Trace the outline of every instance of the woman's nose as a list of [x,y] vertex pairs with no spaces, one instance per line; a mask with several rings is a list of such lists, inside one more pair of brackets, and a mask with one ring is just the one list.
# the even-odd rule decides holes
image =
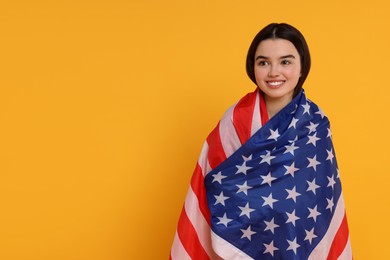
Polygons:
[[271,65],[273,66],[270,66],[268,74],[269,77],[277,77],[279,74],[280,73],[277,66]]

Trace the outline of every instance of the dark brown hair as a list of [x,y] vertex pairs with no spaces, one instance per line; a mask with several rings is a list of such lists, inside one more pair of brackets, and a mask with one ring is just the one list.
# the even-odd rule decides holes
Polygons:
[[310,54],[308,46],[304,37],[296,28],[288,24],[284,23],[271,23],[265,27],[256,35],[251,44],[248,51],[246,62],[246,70],[249,77],[256,85],[256,79],[254,73],[255,57],[255,53],[260,42],[264,40],[271,39],[282,39],[290,41],[294,45],[298,52],[300,56],[301,61],[301,76],[295,88],[294,93],[294,97],[301,91],[303,83],[304,83],[310,70],[311,64]]

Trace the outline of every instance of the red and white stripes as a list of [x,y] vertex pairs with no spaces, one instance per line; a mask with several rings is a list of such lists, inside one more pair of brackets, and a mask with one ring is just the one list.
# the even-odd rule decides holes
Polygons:
[[[269,119],[262,98],[257,89],[253,92],[248,94],[237,103],[228,109],[216,127],[207,138],[192,177],[190,186],[179,221],[171,251],[170,259],[194,259],[198,260],[207,259],[222,259],[216,255],[212,246],[212,233],[210,227],[210,213],[208,209],[204,184],[204,177],[233,153],[255,133]],[[214,243],[225,243],[213,233],[213,239]]]

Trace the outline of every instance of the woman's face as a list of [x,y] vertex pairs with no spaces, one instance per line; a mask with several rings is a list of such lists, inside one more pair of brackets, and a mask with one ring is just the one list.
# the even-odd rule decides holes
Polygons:
[[257,48],[255,55],[254,72],[257,84],[264,94],[267,101],[281,101],[287,104],[287,103],[291,101],[293,97],[294,90],[299,80],[301,72],[301,67],[300,56],[296,48],[290,41],[282,39],[268,39],[260,42]]

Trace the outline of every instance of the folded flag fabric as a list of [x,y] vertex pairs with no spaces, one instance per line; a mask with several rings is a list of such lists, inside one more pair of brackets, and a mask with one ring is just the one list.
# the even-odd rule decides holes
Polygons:
[[329,120],[315,104],[307,99],[303,90],[284,108],[276,115],[268,121],[265,104],[258,89],[244,97],[227,111],[217,126],[207,138],[191,181],[191,185],[180,218],[171,253],[171,259],[352,259],[352,254],[339,174],[333,146]]

